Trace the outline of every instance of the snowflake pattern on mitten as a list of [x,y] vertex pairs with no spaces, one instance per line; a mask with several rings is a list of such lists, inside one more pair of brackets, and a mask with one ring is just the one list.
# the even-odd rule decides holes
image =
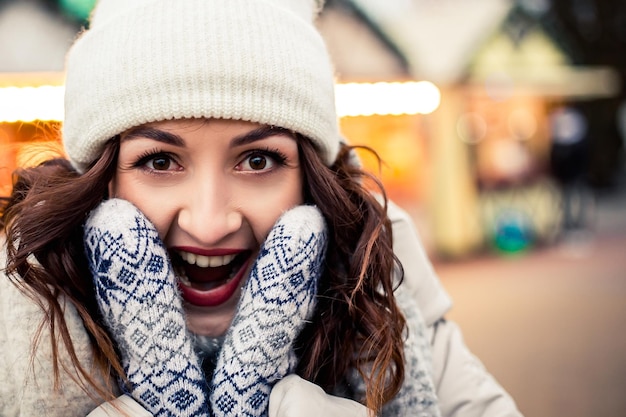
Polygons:
[[84,235],[85,249],[94,281],[98,306],[105,322],[121,353],[123,364],[130,387],[121,386],[155,416],[209,416],[208,399],[208,390],[200,364],[187,331],[182,303],[177,291],[175,276],[166,250],[161,241],[155,228],[140,211],[127,201],[112,199],[104,202],[90,215],[85,225]]
[[90,214],[84,229],[85,248],[94,281],[98,305],[108,329],[118,346],[129,384],[125,390],[155,416],[266,416],[271,388],[279,380],[294,370],[297,361],[291,345],[312,313],[326,248],[326,227],[319,209],[309,206],[300,206],[286,212],[276,223],[262,247],[243,290],[236,315],[225,338],[215,371],[210,396],[199,360],[193,348],[193,339],[186,329],[184,312],[167,252],[154,227],[137,208],[127,201],[112,199],[104,202]]
[[216,368],[211,396],[214,411],[218,417],[237,416],[266,416],[271,389],[276,382],[294,371],[297,361],[292,344],[307,321],[313,315],[318,280],[321,275],[326,248],[326,229],[324,220],[317,207],[301,206],[282,215],[269,235],[260,251],[241,298],[239,309],[227,334]]

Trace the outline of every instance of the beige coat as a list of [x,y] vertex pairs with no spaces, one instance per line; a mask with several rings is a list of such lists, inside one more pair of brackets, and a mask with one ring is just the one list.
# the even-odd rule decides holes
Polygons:
[[[403,264],[405,272],[404,287],[411,293],[418,304],[429,330],[433,349],[433,375],[439,399],[442,417],[488,417],[521,416],[511,398],[468,350],[456,325],[442,318],[451,307],[451,302],[429,262],[409,216],[392,203],[389,209],[389,216],[392,221],[394,237],[394,250]],[[92,399],[81,390],[78,384],[69,377],[62,377],[60,390],[53,389],[49,334],[43,332],[34,360],[30,361],[32,340],[42,317],[41,309],[18,290],[4,275],[0,272],[0,348],[3,353],[0,357],[0,417],[32,416],[69,417],[86,415],[98,406],[98,402]],[[71,332],[79,359],[87,368],[92,364],[91,346],[74,307],[67,305],[66,320]],[[0,250],[0,265],[5,266],[4,250]],[[67,355],[62,351],[67,364]]]

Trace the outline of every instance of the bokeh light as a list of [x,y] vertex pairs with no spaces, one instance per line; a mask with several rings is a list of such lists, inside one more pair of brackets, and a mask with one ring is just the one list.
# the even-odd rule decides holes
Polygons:
[[41,86],[39,87],[12,87],[0,88],[0,122],[31,122],[36,120],[47,121],[59,121],[63,120],[64,112],[63,103],[64,87],[60,86]]
[[[351,116],[429,114],[436,110],[440,104],[441,96],[439,89],[432,83],[425,81],[420,82],[368,83],[356,83],[340,84],[336,86],[336,98],[337,112],[340,117]],[[63,108],[64,86],[41,86],[39,87],[12,87],[0,88],[0,122],[6,122],[42,120],[62,121],[64,113]]]
[[483,140],[487,133],[487,124],[484,118],[479,114],[475,112],[468,112],[460,116],[457,122],[457,136],[464,142],[470,144],[476,144]]
[[336,101],[337,111],[340,117],[353,116],[420,114],[430,114],[439,107],[441,96],[439,89],[433,83],[426,81],[418,82],[395,82],[387,83],[383,82],[373,83],[352,83],[340,84],[336,86]]
[[536,118],[528,109],[522,108],[517,108],[510,113],[507,120],[507,125],[512,137],[519,140],[527,140],[534,136],[538,128],[538,123]]

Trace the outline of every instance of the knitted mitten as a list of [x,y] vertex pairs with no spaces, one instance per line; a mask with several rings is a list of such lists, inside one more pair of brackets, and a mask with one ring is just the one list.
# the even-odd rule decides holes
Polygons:
[[188,335],[181,301],[177,291],[176,281],[167,252],[160,239],[156,230],[140,211],[127,201],[112,199],[104,202],[91,213],[85,225],[84,238],[86,252],[95,285],[97,302],[105,323],[121,354],[123,364],[130,386],[121,387],[155,416],[209,416],[208,399],[208,390],[200,364]]
[[211,399],[215,413],[220,416],[266,416],[271,388],[278,381],[295,370],[296,358],[293,348],[293,342],[314,310],[318,279],[321,273],[326,247],[326,233],[324,219],[316,207],[302,206],[284,213],[267,238],[252,269],[247,285],[243,292],[238,311],[228,332],[219,356],[214,378]]
[[192,339],[187,332],[181,302],[176,289],[176,281],[165,249],[151,223],[131,204],[122,200],[108,200],[100,205],[90,216],[85,226],[85,247],[95,283],[98,303],[108,329],[117,343],[130,384],[129,393],[155,416],[189,416],[266,415],[271,386],[294,369],[295,361],[291,344],[314,309],[314,299],[326,244],[325,224],[318,210],[311,207],[298,207],[284,214],[271,231],[253,267],[232,325],[226,337],[215,372],[211,401],[213,412],[209,411],[207,389],[198,359],[194,353]]

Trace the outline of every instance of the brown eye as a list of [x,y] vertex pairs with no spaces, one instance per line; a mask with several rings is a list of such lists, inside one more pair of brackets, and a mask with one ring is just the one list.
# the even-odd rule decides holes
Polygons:
[[167,170],[169,169],[171,165],[171,161],[169,158],[165,157],[157,157],[148,162],[148,165],[151,165],[150,169],[151,168],[155,170]]
[[253,150],[245,155],[241,161],[236,167],[236,170],[246,172],[261,174],[275,170],[285,165],[286,157],[278,152],[266,150]]
[[260,170],[264,169],[267,165],[267,160],[265,156],[261,155],[254,155],[249,158],[249,165],[252,170]]

